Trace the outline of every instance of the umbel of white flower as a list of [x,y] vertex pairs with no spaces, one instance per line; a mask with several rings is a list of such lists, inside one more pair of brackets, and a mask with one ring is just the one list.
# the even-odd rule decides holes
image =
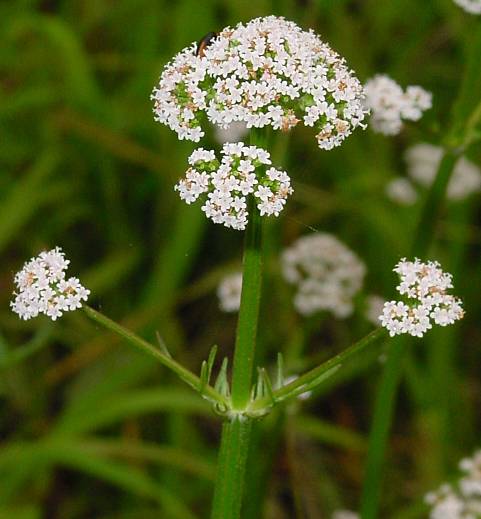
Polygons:
[[299,238],[282,253],[281,260],[284,278],[290,283],[296,286],[297,291],[293,303],[300,314],[309,315],[321,311],[329,311],[339,318],[344,318],[350,315],[353,309],[352,299],[362,286],[365,271],[365,267],[358,257],[334,236],[324,233],[316,233]]
[[38,256],[26,263],[21,271],[16,274],[14,280],[16,287],[14,294],[14,299],[11,303],[12,310],[25,320],[35,317],[39,314],[45,314],[54,321],[65,312],[81,308],[82,302],[87,300],[90,291],[82,286],[76,277],[66,278],[65,272],[70,262],[58,246],[54,250],[40,252]]
[[[443,148],[427,143],[419,143],[409,148],[405,154],[405,158],[408,168],[408,173],[410,177],[420,185],[428,187],[433,183],[440,163],[444,154]],[[472,194],[481,190],[481,171],[479,167],[464,157],[460,157],[455,166],[447,188],[447,197],[452,200],[462,200]]]
[[472,457],[461,460],[459,467],[462,472],[462,476],[457,481],[452,484],[443,484],[438,490],[428,493],[425,497],[425,502],[431,506],[429,519],[478,519],[481,515],[481,450],[478,450]]
[[304,31],[294,23],[281,17],[269,16],[223,29],[202,52],[197,52],[197,44],[193,43],[178,54],[167,64],[151,97],[154,102],[155,119],[169,127],[178,134],[179,139],[186,139],[198,142],[205,132],[204,124],[206,120],[225,129],[234,122],[244,122],[248,128],[269,127],[286,131],[301,123],[316,129],[319,146],[323,149],[330,149],[338,145],[358,126],[362,126],[366,111],[362,103],[363,87],[340,56],[311,31]]
[[287,198],[293,191],[290,184],[290,178],[286,173],[271,166],[270,154],[263,149],[255,146],[246,146],[241,142],[223,144],[221,162],[216,157],[214,151],[201,148],[194,151],[189,158],[190,166],[186,173],[185,178],[179,181],[175,188],[179,193],[181,199],[190,204],[200,198],[203,202],[202,209],[208,218],[215,222],[237,230],[245,229],[248,219],[248,196],[252,195],[261,215],[279,215],[283,208]]
[[399,133],[403,126],[403,120],[417,121],[422,117],[423,111],[432,107],[432,94],[417,86],[408,86],[405,92],[395,81],[386,75],[379,74],[367,81],[364,88],[366,97],[365,102],[366,107],[371,110],[371,124],[374,131],[387,135],[395,135]]
[[222,311],[227,312],[235,312],[239,310],[241,298],[242,284],[242,272],[235,272],[224,277],[221,281],[217,289],[217,294],[219,301],[219,306]]
[[413,262],[404,258],[392,269],[400,276],[400,284],[396,287],[399,293],[404,296],[408,302],[400,301],[389,301],[384,304],[383,311],[379,318],[382,325],[388,330],[390,337],[401,334],[408,334],[413,336],[422,337],[426,331],[432,327],[432,322],[441,326],[452,324],[464,316],[461,300],[447,293],[447,290],[453,288],[452,281],[452,275],[442,271],[438,262],[431,261],[424,263],[417,259]]
[[461,7],[466,11],[469,13],[477,15],[481,14],[481,0],[454,0],[455,3]]

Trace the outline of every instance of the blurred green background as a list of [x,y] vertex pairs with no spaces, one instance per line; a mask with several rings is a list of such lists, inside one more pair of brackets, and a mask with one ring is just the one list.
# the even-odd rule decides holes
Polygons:
[[[11,0],[0,3],[0,473],[0,519],[160,518],[208,518],[220,426],[210,407],[161,368],[88,321],[81,312],[68,314],[55,324],[43,318],[21,323],[9,309],[14,273],[41,249],[61,246],[71,260],[71,269],[93,293],[91,304],[153,342],[157,331],[178,360],[196,372],[215,342],[224,356],[232,353],[236,319],[219,311],[215,290],[223,274],[241,266],[242,233],[208,223],[198,206],[185,206],[172,189],[186,168],[186,159],[194,144],[177,141],[174,132],[154,122],[149,97],[164,64],[177,52],[210,31],[263,15],[280,14],[316,31],[344,57],[363,82],[377,72],[386,72],[402,85],[417,84],[433,92],[434,106],[422,121],[393,139],[358,130],[343,146],[330,152],[320,151],[310,129],[296,129],[288,140],[279,137],[273,148],[274,159],[289,171],[295,191],[280,219],[269,223],[266,285],[260,334],[264,353],[259,361],[269,368],[279,350],[302,348],[305,355],[288,357],[288,371],[298,373],[349,345],[372,329],[363,316],[364,296],[371,293],[392,297],[396,280],[390,269],[408,252],[420,206],[398,207],[385,196],[385,183],[405,171],[402,152],[416,141],[438,142],[443,134],[459,84],[471,35],[480,18],[469,16],[449,0],[298,0],[244,2],[237,0],[117,0]],[[479,256],[481,240],[479,196],[445,206],[432,255],[455,277],[456,294],[464,300],[467,316],[461,324],[432,332],[416,343],[396,415],[382,500],[384,518],[426,517],[422,495],[452,475],[457,460],[479,444],[480,398]],[[253,455],[246,518],[328,517],[335,508],[358,509],[366,441],[380,364],[369,354],[363,362],[349,368],[312,399],[257,425],[261,454]],[[354,316],[342,322],[327,315],[306,321],[296,315],[279,274],[278,253],[297,237],[315,230],[333,233],[356,252],[368,266],[365,288]],[[481,149],[474,145],[469,157],[480,165]]]

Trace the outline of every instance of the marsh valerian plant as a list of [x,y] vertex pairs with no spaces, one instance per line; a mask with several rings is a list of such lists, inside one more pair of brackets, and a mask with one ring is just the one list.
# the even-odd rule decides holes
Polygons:
[[[288,173],[272,165],[269,147],[270,130],[286,132],[301,124],[313,128],[320,150],[329,150],[340,145],[358,127],[364,128],[369,107],[375,129],[390,135],[400,132],[404,120],[417,121],[431,105],[431,95],[419,87],[408,87],[406,92],[386,76],[377,76],[363,87],[343,59],[311,31],[304,31],[291,21],[271,16],[223,29],[200,54],[195,43],[185,48],[167,64],[152,95],[156,119],[176,132],[179,138],[199,142],[211,124],[227,130],[235,123],[250,130],[249,143],[233,142],[224,145],[220,152],[199,147],[190,155],[185,176],[174,186],[182,200],[189,204],[199,201],[207,218],[228,228],[245,232],[243,270],[218,290],[222,308],[229,311],[239,310],[235,347],[230,378],[227,359],[216,369],[216,347],[201,365],[199,376],[174,360],[165,346],[151,344],[85,304],[90,292],[75,278],[64,278],[68,261],[58,248],[32,259],[16,277],[17,291],[11,308],[24,319],[43,313],[54,320],[65,312],[83,307],[87,316],[160,362],[211,403],[223,421],[212,517],[216,519],[240,518],[248,453],[253,423],[284,403],[316,389],[350,360],[381,339],[402,334],[421,336],[434,324],[445,326],[463,317],[460,299],[445,292],[452,287],[451,276],[441,271],[439,263],[401,260],[394,270],[402,277],[398,290],[407,300],[385,302],[380,321],[383,326],[332,358],[294,378],[284,377],[282,355],[278,357],[275,378],[256,364],[256,345],[262,284],[264,220],[283,212],[293,189]],[[345,317],[353,311],[352,299],[362,284],[366,268],[356,255],[334,237],[317,233],[300,239],[284,252],[282,261],[285,278],[298,289],[294,303],[300,313],[307,314],[328,310],[338,317]],[[456,145],[443,155],[423,213],[417,237],[422,243],[429,228],[422,219],[433,220],[460,153]],[[402,348],[388,350],[387,381],[395,380],[396,359],[400,359]],[[376,502],[368,494],[365,517],[375,517]],[[384,434],[390,416],[384,415],[380,435]],[[378,455],[369,465],[371,471],[380,465]],[[412,253],[423,258],[415,246]]]

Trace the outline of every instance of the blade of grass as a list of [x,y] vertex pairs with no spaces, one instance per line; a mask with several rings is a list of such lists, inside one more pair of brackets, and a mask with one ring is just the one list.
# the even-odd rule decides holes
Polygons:
[[95,408],[84,409],[84,407],[75,407],[71,412],[68,407],[64,414],[55,426],[55,434],[68,435],[83,433],[108,426],[128,418],[150,413],[165,412],[170,412],[207,415],[211,412],[208,404],[194,393],[162,387],[143,390],[132,390],[122,394],[116,394],[98,402]]

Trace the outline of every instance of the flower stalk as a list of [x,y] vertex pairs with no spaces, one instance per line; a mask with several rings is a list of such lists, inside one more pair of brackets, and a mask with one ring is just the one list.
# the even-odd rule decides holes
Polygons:
[[[262,243],[262,217],[251,196],[250,205],[250,215],[245,237],[244,248],[241,300],[238,319],[232,377],[231,403],[232,407],[229,419],[223,424],[212,513],[212,519],[234,519],[239,517],[242,503],[242,492],[252,424],[252,418],[243,415],[250,402],[254,368],[256,343],[261,294],[263,248]],[[251,144],[262,144],[266,137],[265,132],[251,131]]]
[[158,348],[146,341],[99,312],[88,306],[84,305],[82,309],[89,318],[109,330],[124,338],[127,342],[143,352],[154,358],[177,375],[182,380],[191,387],[200,393],[204,397],[216,405],[226,408],[229,404],[226,398],[211,386],[203,383],[199,377],[171,358],[167,350]]
[[223,425],[216,480],[213,505],[211,519],[235,519],[240,517],[247,459],[252,427],[252,420],[238,415],[227,421]]
[[257,209],[252,203],[251,218],[246,233],[243,266],[243,279],[235,347],[232,382],[232,400],[233,410],[244,411],[250,399],[254,367],[255,351],[260,301],[260,292],[262,272],[262,220]]

